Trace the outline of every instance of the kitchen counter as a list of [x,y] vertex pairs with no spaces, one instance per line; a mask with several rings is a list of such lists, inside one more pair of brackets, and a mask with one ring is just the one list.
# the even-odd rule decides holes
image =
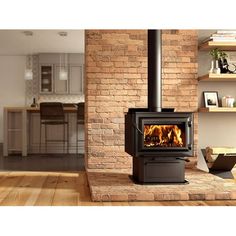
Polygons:
[[[35,113],[34,112],[38,113],[40,111],[39,107],[4,107],[4,110],[13,112],[16,111],[14,112],[24,111],[31,112]],[[74,104],[74,106],[64,106],[64,108],[63,108],[65,112],[73,112],[71,113],[77,112],[77,108]]]
[[[40,129],[40,111],[39,107],[4,107],[4,144],[3,146],[4,156],[8,156],[9,154],[20,153],[24,156],[27,156],[28,153],[35,154],[39,153],[39,147],[40,141],[39,137]],[[77,106],[72,104],[65,104],[64,109],[65,115],[66,113],[66,118],[69,123],[69,153],[76,153],[76,138],[77,126],[76,128],[77,120]],[[47,134],[53,138],[47,137],[50,139],[61,139],[63,130],[61,126],[49,126]],[[48,153],[64,153],[62,147],[63,146],[61,142],[54,143],[48,144]],[[79,140],[84,140],[83,136],[84,134],[84,126],[79,124]],[[44,145],[45,131],[46,130],[42,129],[42,153],[45,153]],[[78,153],[84,152],[83,141],[81,141],[79,147],[80,152]]]

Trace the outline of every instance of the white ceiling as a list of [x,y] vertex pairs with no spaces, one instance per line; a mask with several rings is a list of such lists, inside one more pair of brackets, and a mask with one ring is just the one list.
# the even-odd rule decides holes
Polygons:
[[[26,36],[24,33],[25,30],[0,30],[0,55],[22,55],[42,53],[84,53],[84,30],[29,30],[33,32],[33,36]],[[201,42],[212,34],[218,30],[216,29],[212,29],[210,30],[198,30],[198,41]],[[59,36],[58,32],[68,32],[66,37]]]
[[[31,36],[26,36],[23,32],[26,30],[0,30],[0,55],[23,55],[39,53],[84,53],[84,30],[30,30],[34,34]],[[68,32],[66,37],[59,36],[58,32],[63,32]]]

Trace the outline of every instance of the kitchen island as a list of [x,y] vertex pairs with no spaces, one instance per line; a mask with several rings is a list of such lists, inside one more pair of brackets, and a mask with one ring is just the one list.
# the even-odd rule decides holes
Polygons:
[[[27,156],[28,153],[33,154],[39,153],[40,137],[40,110],[38,107],[34,108],[30,107],[4,107],[4,135],[3,152],[4,156],[8,156],[10,154],[21,153],[22,156]],[[69,153],[76,153],[76,134],[77,130],[76,126],[77,120],[77,107],[74,105],[65,105],[64,108],[66,119],[69,123]],[[59,126],[49,126],[47,134],[49,139],[62,139],[63,127]],[[64,153],[63,146],[63,142],[49,142],[47,146],[47,153]],[[84,129],[83,125],[79,125],[78,129],[79,133],[79,153],[84,153],[84,136]],[[41,153],[46,153],[45,146],[45,130],[42,128]]]

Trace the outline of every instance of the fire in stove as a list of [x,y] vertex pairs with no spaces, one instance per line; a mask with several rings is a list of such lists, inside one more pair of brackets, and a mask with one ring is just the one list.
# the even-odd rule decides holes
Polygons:
[[144,147],[182,147],[185,145],[183,140],[185,140],[184,135],[184,133],[181,128],[177,125],[144,125]]

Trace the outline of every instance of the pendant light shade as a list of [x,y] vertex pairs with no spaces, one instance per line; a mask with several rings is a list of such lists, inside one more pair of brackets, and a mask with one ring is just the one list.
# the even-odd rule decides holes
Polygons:
[[25,69],[25,80],[33,80],[33,73],[32,69]]
[[66,68],[60,68],[59,79],[62,80],[67,80],[68,78],[68,72],[64,69]]
[[26,80],[33,80],[33,76],[32,61],[32,56],[27,56],[26,62],[25,77],[24,75],[25,79]]

